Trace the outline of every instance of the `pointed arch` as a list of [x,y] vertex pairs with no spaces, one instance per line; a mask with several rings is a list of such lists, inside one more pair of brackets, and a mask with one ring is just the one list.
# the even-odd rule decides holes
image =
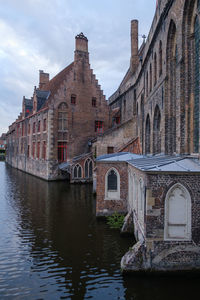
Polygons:
[[151,130],[150,120],[149,113],[146,118],[145,129],[145,154],[149,154],[150,152],[151,140],[150,142]]
[[165,100],[166,105],[165,110],[166,108],[165,129],[166,133],[165,142],[165,146],[166,152],[172,154],[176,152],[176,138],[177,134],[176,123],[176,83],[177,78],[176,69],[176,47],[177,43],[176,38],[177,40],[176,33],[176,26],[173,20],[171,20],[168,32],[167,47],[167,51],[166,55],[167,61],[167,74],[168,78],[166,90],[167,91],[166,102]]
[[120,200],[120,175],[118,171],[114,168],[110,168],[107,172],[105,176],[105,193],[106,199],[115,200]]
[[156,105],[154,113],[153,128],[153,152],[154,154],[161,153],[161,127],[160,129],[161,121],[161,115],[160,110],[158,105]]
[[82,168],[80,164],[76,164],[73,169],[73,179],[81,179],[82,177]]
[[89,178],[91,179],[93,175],[93,163],[91,159],[89,158],[87,159],[86,159],[84,167],[85,173],[84,171],[85,175],[85,178]]
[[159,76],[163,75],[162,74],[162,42],[160,39],[159,46]]
[[165,217],[164,240],[191,240],[191,199],[189,191],[185,187],[179,183],[177,183],[171,187],[167,193],[165,200]]
[[157,55],[155,51],[154,58],[154,87],[156,85],[157,81]]

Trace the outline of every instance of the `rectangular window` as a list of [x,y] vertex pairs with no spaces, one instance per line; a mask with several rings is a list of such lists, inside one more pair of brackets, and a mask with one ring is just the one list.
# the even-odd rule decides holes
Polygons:
[[67,143],[65,142],[58,142],[58,160],[59,162],[63,162],[67,160]]
[[35,158],[35,142],[33,142],[32,145],[32,157]]
[[71,104],[75,105],[76,103],[76,95],[71,95]]
[[120,117],[119,116],[115,118],[115,120],[116,124],[120,124]]
[[24,136],[24,123],[22,123],[22,136]]
[[109,154],[114,153],[114,147],[107,147],[107,154]]
[[45,161],[46,157],[46,141],[43,141],[42,155],[42,157]]
[[92,106],[95,107],[96,107],[96,98],[93,97],[92,100]]
[[66,131],[67,129],[67,112],[58,112],[58,130],[61,131]]
[[46,119],[44,119],[43,122],[43,131],[46,131]]
[[95,132],[99,133],[103,133],[103,121],[95,121]]
[[19,136],[20,126],[18,123],[17,128],[17,138]]
[[40,142],[38,142],[37,145],[37,157],[39,160],[40,156]]

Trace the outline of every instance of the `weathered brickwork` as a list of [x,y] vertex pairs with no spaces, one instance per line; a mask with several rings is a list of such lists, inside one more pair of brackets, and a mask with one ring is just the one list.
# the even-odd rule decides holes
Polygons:
[[89,63],[88,43],[87,39],[82,33],[76,37],[76,47],[75,51],[74,62],[68,66],[53,78],[49,81],[49,74],[40,71],[39,87],[34,89],[33,97],[30,99],[23,98],[23,103],[22,112],[16,121],[10,126],[7,135],[8,144],[7,159],[8,163],[17,168],[48,180],[63,178],[63,174],[58,170],[58,164],[64,161],[71,163],[74,157],[91,151],[90,146],[90,141],[104,131],[108,129],[109,123],[109,109],[105,97]]
[[[149,34],[146,40],[137,51],[138,39],[136,27],[137,23],[132,20],[131,27],[131,43],[132,47],[130,68],[117,90],[109,99],[111,109],[120,107],[121,121],[124,122],[133,118],[136,122],[136,126],[132,138],[139,137],[142,150],[143,153],[164,153],[169,154],[178,153],[200,153],[199,130],[200,117],[199,108],[199,71],[197,67],[199,59],[197,54],[200,36],[199,26],[200,22],[199,10],[197,6],[198,0],[163,0],[158,2],[158,5]],[[134,63],[131,62],[134,56]]]
[[128,185],[128,179],[127,168],[126,163],[121,162],[123,163],[118,162],[115,164],[115,168],[119,174],[120,178],[120,195],[119,199],[115,200],[116,199],[106,199],[106,175],[108,171],[112,168],[113,164],[111,163],[103,163],[97,162],[96,167],[96,177],[97,175],[96,192],[97,195],[96,200],[96,215],[99,216],[104,216],[109,215],[115,212],[126,213],[127,211],[127,204],[128,188],[127,183]]

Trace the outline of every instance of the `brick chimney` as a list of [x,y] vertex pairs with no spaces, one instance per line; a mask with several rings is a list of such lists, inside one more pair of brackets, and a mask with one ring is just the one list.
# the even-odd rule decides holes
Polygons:
[[43,70],[39,70],[39,89],[42,90],[46,88],[44,88],[45,84],[47,84],[49,81],[49,73],[44,73],[44,72]]
[[139,60],[138,55],[138,20],[132,20],[131,23],[131,52],[130,69],[132,73],[134,73],[138,65]]
[[75,39],[75,61],[80,60],[82,58],[84,58],[88,60],[89,61],[88,44],[88,40],[86,36],[81,32],[81,33],[76,36]]

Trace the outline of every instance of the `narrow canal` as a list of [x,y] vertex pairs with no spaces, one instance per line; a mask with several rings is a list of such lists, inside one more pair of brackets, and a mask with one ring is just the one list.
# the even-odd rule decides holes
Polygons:
[[199,278],[167,278],[123,277],[120,272],[120,260],[122,256],[132,244],[132,239],[122,238],[117,231],[111,229],[103,222],[95,219],[95,202],[93,198],[91,185],[70,185],[65,182],[53,182],[49,183],[9,167],[4,162],[0,162],[0,299],[93,299],[97,300],[118,299],[155,299],[187,299],[192,297],[196,298],[199,293]]

